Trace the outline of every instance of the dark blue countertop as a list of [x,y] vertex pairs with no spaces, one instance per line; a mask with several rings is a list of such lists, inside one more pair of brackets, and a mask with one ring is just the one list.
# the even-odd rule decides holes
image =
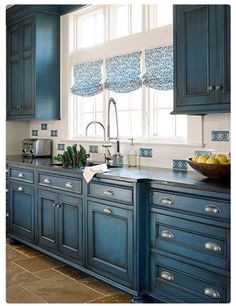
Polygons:
[[[134,182],[151,181],[151,183],[155,183],[167,185],[171,185],[175,186],[192,188],[218,192],[230,193],[230,183],[226,181],[218,181],[210,180],[201,175],[194,171],[178,171],[170,169],[163,168],[149,167],[131,167],[125,166],[121,168],[111,168],[110,171],[102,174],[96,174],[96,178],[97,177],[109,179],[113,179],[130,182]],[[24,158],[21,156],[7,156],[6,158],[7,164],[22,166],[27,166],[35,168],[45,169],[50,170],[76,175],[82,175],[83,170],[77,168],[75,169],[65,169],[60,166],[56,165],[55,161],[49,158],[40,158],[32,159]]]

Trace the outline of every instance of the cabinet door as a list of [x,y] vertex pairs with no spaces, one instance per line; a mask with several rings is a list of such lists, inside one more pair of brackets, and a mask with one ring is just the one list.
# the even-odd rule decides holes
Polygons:
[[82,200],[79,198],[65,195],[61,195],[59,203],[59,246],[60,252],[71,257],[81,260],[82,258],[82,232],[83,226],[82,228],[83,223],[82,210]]
[[110,206],[105,204],[101,204],[93,201],[88,201],[88,219],[87,223],[88,239],[88,261],[87,263],[90,269],[100,274],[128,287],[132,287],[133,279],[133,212],[128,210]]
[[224,104],[228,105],[228,111],[230,111],[230,67],[231,63],[230,56],[230,5],[218,5],[216,11],[216,19],[217,41],[217,46],[216,50],[217,54],[217,64],[219,72],[216,75],[216,86],[217,102],[223,107]]
[[44,247],[52,249],[57,249],[58,247],[58,210],[58,198],[57,193],[51,192],[42,189],[38,189],[38,222],[39,240],[39,244]]
[[34,75],[35,77],[34,68],[34,17],[30,17],[22,22],[22,79],[22,102],[21,115],[27,115],[34,114],[34,108],[35,104],[34,100],[35,94],[35,84]]
[[21,81],[22,81],[21,74],[21,32],[20,25],[16,24],[8,28],[7,35],[7,115],[17,115],[19,112],[22,104]]
[[10,232],[17,235],[30,240],[34,240],[34,195],[33,186],[29,186],[21,183],[9,182],[10,194],[10,199],[9,197],[10,205],[9,210],[10,218]]

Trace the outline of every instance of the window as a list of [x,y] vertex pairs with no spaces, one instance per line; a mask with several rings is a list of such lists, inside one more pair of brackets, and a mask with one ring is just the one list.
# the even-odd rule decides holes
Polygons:
[[[141,51],[141,75],[144,75],[144,55],[146,49],[164,46],[172,45],[172,5],[162,3],[157,5],[103,5],[92,6],[84,11],[79,11],[72,16],[71,21],[73,23],[74,37],[76,41],[74,50],[71,56],[71,71],[74,64],[88,62],[98,60],[103,60],[103,75],[105,71],[105,60],[110,57],[127,54],[134,52]],[[125,139],[132,137],[141,140],[173,140],[186,141],[188,126],[187,116],[176,116],[170,115],[173,108],[173,90],[155,90],[143,87],[130,93],[122,93],[120,94],[105,90],[100,94],[90,97],[71,96],[70,103],[69,122],[69,126],[71,138],[76,139],[86,137],[85,130],[88,123],[93,120],[100,121],[106,128],[107,120],[107,107],[109,97],[113,97],[117,102],[120,138]],[[99,125],[91,125],[88,130],[88,138],[103,140],[103,131]],[[111,137],[115,137],[116,130],[113,107],[111,105]],[[166,31],[162,31],[162,26],[169,26],[169,35],[167,38]]]

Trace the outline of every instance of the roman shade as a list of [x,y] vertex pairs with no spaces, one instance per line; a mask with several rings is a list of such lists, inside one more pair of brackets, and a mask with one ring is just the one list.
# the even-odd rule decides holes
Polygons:
[[71,88],[71,93],[75,95],[83,96],[87,97],[95,95],[101,92],[102,92],[103,88],[102,81],[102,69],[101,71],[103,61],[99,59],[99,61],[90,62],[81,64],[78,64],[73,67],[73,73],[74,83],[72,87]]
[[141,87],[142,83],[140,76],[141,73],[140,68],[140,56],[141,52],[136,52],[125,55],[108,58],[105,63],[106,76],[106,80],[104,84],[104,88],[112,91],[118,93],[125,93],[133,91]]
[[146,72],[142,77],[144,85],[151,88],[159,90],[168,90],[173,89],[173,46],[165,46],[162,47],[145,50],[145,66]]

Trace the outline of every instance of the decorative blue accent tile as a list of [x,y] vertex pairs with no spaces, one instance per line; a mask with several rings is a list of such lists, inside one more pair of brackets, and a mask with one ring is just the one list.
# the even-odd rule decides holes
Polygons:
[[89,153],[98,153],[98,145],[89,145]]
[[212,131],[211,134],[211,140],[214,141],[229,141],[229,131]]
[[139,151],[139,156],[141,157],[152,158],[152,149],[150,148],[140,148]]
[[38,130],[32,130],[32,136],[38,136]]
[[57,137],[58,135],[58,130],[51,130],[51,137]]
[[194,152],[194,156],[211,156],[212,154],[212,152],[210,151],[205,151],[201,150],[203,151],[196,151]]
[[188,165],[187,161],[185,160],[178,160],[174,159],[173,162],[173,168],[174,170],[178,170],[187,171]]
[[46,123],[42,123],[41,126],[41,130],[47,130],[48,128]]
[[61,151],[64,151],[65,149],[65,144],[62,144],[58,143],[57,145],[57,149]]

